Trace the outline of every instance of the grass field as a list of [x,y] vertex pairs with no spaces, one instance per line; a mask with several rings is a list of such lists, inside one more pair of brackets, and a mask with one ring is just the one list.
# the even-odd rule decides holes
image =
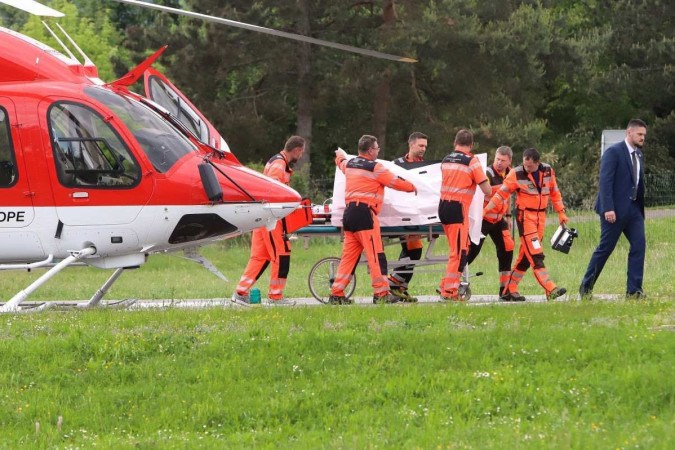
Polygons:
[[[459,304],[389,305],[362,307],[234,308],[137,310],[49,311],[38,314],[3,315],[0,330],[0,448],[309,448],[366,448],[675,449],[675,337],[673,217],[647,221],[648,253],[645,286],[649,301],[583,301],[477,306]],[[248,256],[247,248],[236,242],[224,242],[204,251],[231,280],[225,284],[193,263],[167,256],[152,258],[144,268],[125,274],[113,288],[110,298],[209,298],[229,296]],[[554,280],[575,290],[598,236],[597,223],[578,223],[580,235],[569,256],[548,250],[546,260]],[[37,299],[86,299],[108,276],[107,272],[86,268],[67,269],[35,294]],[[314,239],[305,250],[299,241],[294,250],[289,296],[308,296],[305,277],[314,261],[339,252],[339,244],[329,239]],[[595,292],[624,293],[626,246],[622,242],[607,266]],[[496,264],[490,243],[473,267],[487,272],[471,283],[475,293],[493,293],[496,282]],[[9,298],[37,274],[1,272],[2,297]],[[432,293],[441,274],[419,274],[414,292]],[[529,274],[521,290],[526,294],[542,293]],[[369,295],[367,276],[360,268],[359,293]]]

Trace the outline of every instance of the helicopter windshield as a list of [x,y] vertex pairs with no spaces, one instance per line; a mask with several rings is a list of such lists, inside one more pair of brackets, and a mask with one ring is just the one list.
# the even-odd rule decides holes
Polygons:
[[95,87],[85,87],[85,93],[97,100],[114,112],[127,127],[137,140],[157,171],[163,173],[170,169],[181,157],[196,150],[195,146],[177,130],[151,109],[139,102],[106,89]]

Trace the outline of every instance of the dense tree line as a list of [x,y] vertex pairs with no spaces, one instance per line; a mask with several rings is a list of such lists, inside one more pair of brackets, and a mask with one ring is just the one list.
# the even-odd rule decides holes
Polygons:
[[[430,135],[429,159],[439,159],[450,150],[456,129],[469,126],[477,135],[478,151],[493,152],[498,145],[511,145],[517,153],[535,145],[557,169],[567,202],[586,205],[595,192],[601,130],[624,127],[630,118],[640,117],[649,124],[647,171],[672,174],[675,170],[675,3],[664,0],[556,0],[493,0],[372,0],[165,0],[158,3],[352,45],[418,58],[416,65],[384,61],[108,1],[73,0],[70,14],[96,31],[93,37],[77,27],[89,46],[100,41],[100,48],[91,49],[104,76],[121,76],[125,71],[164,44],[171,46],[159,62],[167,74],[217,126],[242,162],[260,162],[279,149],[288,135],[297,133],[312,139],[304,169],[315,180],[333,178],[332,152],[338,145],[354,153],[357,138],[366,132],[380,137],[384,159],[404,153],[406,136],[415,129]],[[36,34],[36,23],[4,10],[0,18],[11,26]],[[70,8],[65,0],[55,0],[50,3],[60,9]]]

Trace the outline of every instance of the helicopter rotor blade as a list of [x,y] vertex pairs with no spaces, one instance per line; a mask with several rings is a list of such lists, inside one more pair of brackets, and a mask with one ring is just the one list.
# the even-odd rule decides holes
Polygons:
[[46,6],[36,1],[32,0],[0,0],[0,4],[1,3],[11,6],[37,16],[64,17],[64,14],[56,10]]
[[324,46],[372,57],[389,60],[407,63],[414,63],[418,61],[412,58],[384,53],[376,51],[314,38],[306,36],[240,22],[204,14],[192,12],[170,7],[158,5],[136,0],[112,0],[117,2],[135,5],[147,8],[198,19],[253,31],[317,45]]

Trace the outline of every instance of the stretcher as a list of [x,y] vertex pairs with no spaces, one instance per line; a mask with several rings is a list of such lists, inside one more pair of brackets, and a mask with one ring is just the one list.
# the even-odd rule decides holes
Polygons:
[[[420,260],[411,260],[407,258],[388,261],[387,266],[388,272],[395,268],[405,265],[414,266],[414,272],[418,274],[426,270],[418,268],[439,265],[443,268],[430,269],[426,271],[444,272],[448,259],[447,255],[433,255],[435,245],[439,236],[444,236],[444,231],[440,223],[425,225],[381,227],[381,232],[384,246],[399,244],[401,238],[405,239],[409,236],[419,236],[429,242],[423,255]],[[313,297],[323,303],[328,303],[332,284],[340,262],[340,258],[336,256],[329,256],[321,259],[313,265],[308,276],[308,287]],[[309,239],[313,237],[343,237],[341,228],[326,224],[319,224],[315,223],[296,230],[294,234],[299,237]],[[468,301],[471,295],[468,266],[465,269],[459,289],[459,295],[463,300]],[[357,280],[355,273],[345,291],[345,296],[349,298],[355,291]],[[362,254],[358,264],[367,265],[366,256]],[[478,276],[483,274],[478,273],[472,276]],[[407,271],[399,270],[400,274]]]

